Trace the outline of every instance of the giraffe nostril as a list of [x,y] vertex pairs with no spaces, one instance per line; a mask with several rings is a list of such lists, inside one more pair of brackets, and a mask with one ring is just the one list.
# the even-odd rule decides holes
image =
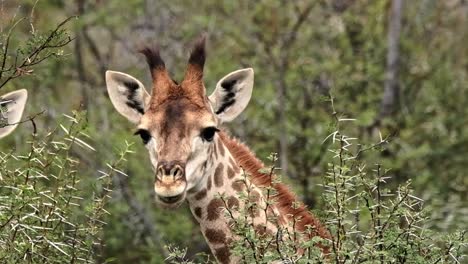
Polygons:
[[175,179],[176,177],[177,172],[178,174],[178,168],[177,167],[173,167],[170,171],[170,175]]
[[170,173],[174,180],[176,180],[182,177],[183,173],[183,169],[178,165],[176,165],[172,168]]
[[157,178],[162,179],[162,178],[165,174],[165,171],[163,167],[161,166],[159,166],[157,170],[157,175],[156,173]]
[[163,178],[168,177],[172,178],[173,182],[183,177],[184,173],[184,169],[180,165],[176,164],[172,164],[164,162],[161,162],[158,167],[156,175],[158,179],[162,180]]

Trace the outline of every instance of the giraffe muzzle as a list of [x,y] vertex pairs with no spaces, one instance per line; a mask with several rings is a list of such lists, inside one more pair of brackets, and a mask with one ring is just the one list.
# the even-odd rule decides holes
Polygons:
[[156,178],[154,187],[156,196],[158,201],[164,205],[179,204],[182,202],[185,197],[185,192],[187,184],[185,177],[185,166],[178,162],[168,162],[162,161],[158,163],[156,174]]

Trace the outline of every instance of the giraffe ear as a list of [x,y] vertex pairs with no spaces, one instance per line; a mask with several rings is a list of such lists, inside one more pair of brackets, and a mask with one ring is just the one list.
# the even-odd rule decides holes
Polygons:
[[106,83],[109,96],[116,110],[125,117],[132,123],[138,123],[144,113],[145,109],[149,102],[150,96],[144,87],[142,83],[135,78],[127,74],[114,71],[106,71]]
[[254,80],[254,72],[252,68],[248,68],[235,71],[225,76],[217,83],[215,91],[208,97],[215,113],[222,122],[229,122],[238,116],[245,108],[250,100],[252,92]]
[[17,126],[21,119],[25,106],[27,98],[27,90],[23,89],[12,92],[0,97],[0,138],[4,137],[11,133]]

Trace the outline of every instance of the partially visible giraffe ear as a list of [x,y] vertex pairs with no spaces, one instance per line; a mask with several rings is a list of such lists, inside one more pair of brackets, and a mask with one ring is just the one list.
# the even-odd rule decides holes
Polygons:
[[222,122],[229,122],[238,116],[246,107],[250,100],[252,92],[254,80],[254,72],[252,68],[247,68],[232,72],[224,77],[217,83],[215,91],[208,97],[215,113]]
[[23,89],[12,92],[0,97],[0,138],[4,137],[11,133],[17,126],[21,119],[25,106],[27,98],[27,90]]
[[149,102],[150,96],[140,81],[129,75],[124,73],[113,71],[106,71],[106,83],[109,96],[116,110],[125,117],[132,123],[138,123],[144,113],[145,109]]

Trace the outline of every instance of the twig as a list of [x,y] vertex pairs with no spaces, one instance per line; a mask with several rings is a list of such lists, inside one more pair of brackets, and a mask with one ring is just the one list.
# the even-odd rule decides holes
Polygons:
[[[64,46],[73,41],[73,38],[69,37],[53,45],[50,44],[57,35],[59,30],[67,23],[76,16],[71,16],[66,19],[57,25],[57,26],[47,37],[42,44],[37,47],[32,51],[18,64],[18,52],[16,55],[14,64],[9,67],[8,71],[13,71],[0,85],[0,89],[4,86],[10,81],[24,74],[30,72],[23,69],[40,63],[51,56],[55,55],[57,54],[53,52],[48,54],[43,57],[39,58],[43,51],[50,49],[59,48]],[[3,59],[0,75],[5,72],[7,48],[4,48]],[[13,29],[22,19],[13,24]],[[11,35],[11,31],[8,35],[7,40],[8,42]]]

